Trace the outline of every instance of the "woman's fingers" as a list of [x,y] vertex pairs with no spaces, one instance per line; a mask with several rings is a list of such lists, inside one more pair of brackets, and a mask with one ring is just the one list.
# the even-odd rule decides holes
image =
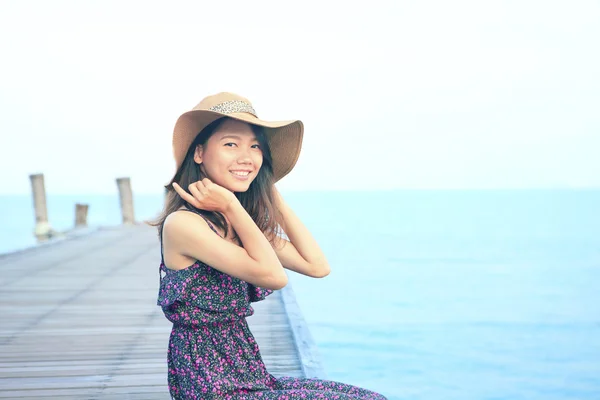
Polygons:
[[196,202],[195,207],[200,208],[200,204],[204,197],[204,195],[197,186],[195,183],[189,185],[189,190],[193,195]]
[[172,185],[174,189],[184,200],[189,201],[192,196],[188,195],[190,194],[186,192],[176,183],[174,181]]
[[229,205],[235,198],[233,193],[206,178],[201,181],[197,181],[192,183],[188,186],[187,191],[185,190],[175,183],[173,183],[173,187],[183,200],[197,208],[209,211],[221,211],[228,207]]
[[196,208],[198,205],[198,203],[193,196],[188,193],[181,188],[178,184],[174,182],[173,187],[178,194],[179,194],[182,199],[195,206]]
[[194,182],[196,183],[191,184],[191,186],[195,186],[198,191],[204,196],[207,196],[209,191],[201,181]]

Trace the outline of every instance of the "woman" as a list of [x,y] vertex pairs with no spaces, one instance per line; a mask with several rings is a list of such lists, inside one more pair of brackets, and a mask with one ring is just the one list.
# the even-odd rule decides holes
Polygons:
[[193,110],[181,115],[174,128],[173,147],[177,172],[169,184],[165,209],[154,225],[158,227],[162,254],[160,287],[158,301],[165,315],[173,324],[168,351],[168,380],[171,396],[176,399],[385,399],[380,394],[342,383],[315,379],[276,378],[267,372],[254,338],[247,325],[246,317],[254,314],[250,303],[260,300],[288,283],[284,268],[312,277],[325,277],[330,271],[326,258],[313,237],[276,190],[274,183],[290,172],[299,157],[304,127],[300,121],[268,122],[259,120],[249,100],[231,93],[220,93],[203,99]]

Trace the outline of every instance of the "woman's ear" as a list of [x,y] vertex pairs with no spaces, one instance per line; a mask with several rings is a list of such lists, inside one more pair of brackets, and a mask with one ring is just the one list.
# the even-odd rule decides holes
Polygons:
[[194,154],[194,160],[197,164],[201,164],[202,163],[203,147],[202,145],[197,145]]

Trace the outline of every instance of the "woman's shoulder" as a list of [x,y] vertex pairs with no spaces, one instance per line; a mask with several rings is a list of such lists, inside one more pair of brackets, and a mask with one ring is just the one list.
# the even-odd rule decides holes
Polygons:
[[183,207],[173,211],[166,216],[165,221],[164,227],[177,227],[190,221],[205,219],[201,214],[193,210]]
[[214,227],[206,217],[197,211],[182,207],[170,213],[165,219],[164,226],[165,234],[172,233],[190,233],[201,234],[210,231],[218,234]]

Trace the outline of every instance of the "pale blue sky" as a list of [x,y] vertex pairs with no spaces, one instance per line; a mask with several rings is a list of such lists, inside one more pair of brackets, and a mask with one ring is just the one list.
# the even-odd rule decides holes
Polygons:
[[371,1],[367,2],[195,1],[176,2],[120,1],[52,1],[0,0],[0,193],[29,193],[29,173],[44,172],[48,193],[115,193],[115,177],[131,176],[135,192],[157,193],[172,175],[171,134],[176,118],[206,95],[229,90],[249,98],[262,119],[303,119],[306,128],[303,152],[295,170],[278,185],[283,190],[326,189],[455,188],[600,188],[600,1]]

